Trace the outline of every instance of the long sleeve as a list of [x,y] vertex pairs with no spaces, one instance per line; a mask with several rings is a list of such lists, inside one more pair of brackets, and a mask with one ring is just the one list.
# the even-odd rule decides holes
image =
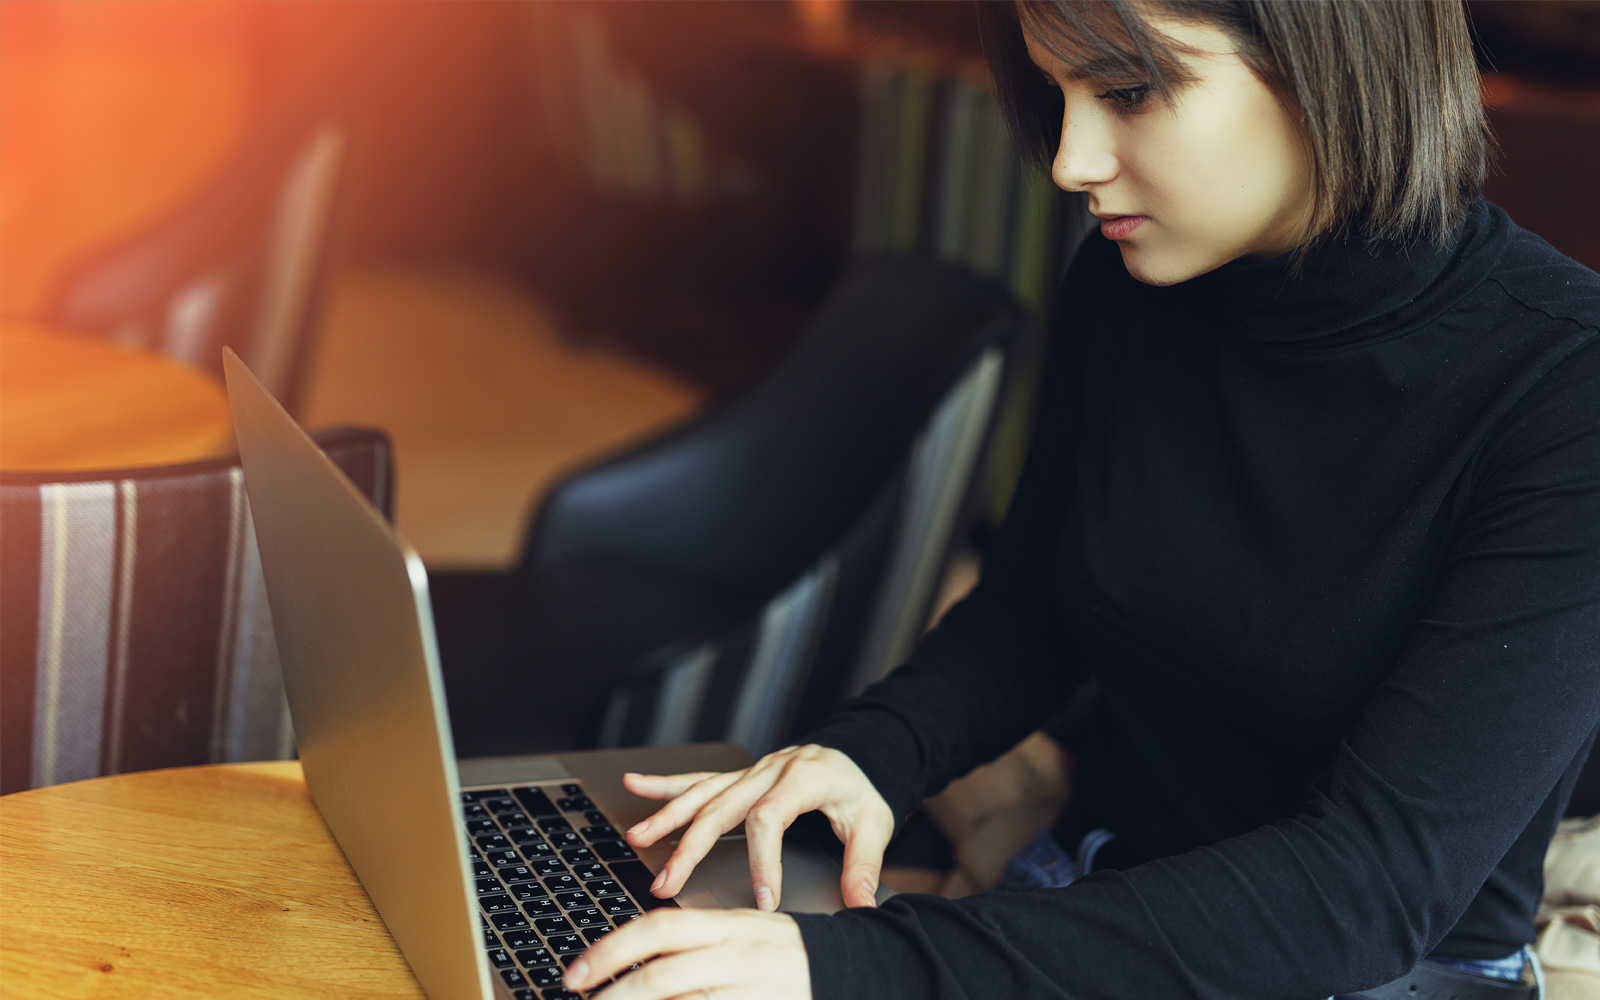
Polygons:
[[1296,813],[1244,834],[1121,872],[1096,873],[1067,888],[1027,893],[986,893],[956,901],[926,896],[900,896],[878,910],[852,910],[833,918],[801,917],[818,997],[1314,997],[1366,988],[1402,975],[1449,931],[1552,790],[1600,717],[1600,348],[1592,345],[1547,377],[1516,414],[1499,450],[1485,455],[1478,501],[1450,550],[1442,580],[1402,655]]
[[1116,832],[1124,858],[1063,889],[946,899],[903,895],[879,909],[800,917],[818,997],[1325,997],[1387,983],[1428,954],[1496,958],[1531,938],[1541,855],[1600,720],[1600,281],[1481,203],[1455,246],[1383,257],[1349,244],[1296,279],[1279,262],[1235,264],[1174,289],[1131,289],[1099,272],[1077,317],[1090,336],[1077,386],[1071,364],[1053,366],[1055,386],[1013,515],[976,591],[900,670],[818,734],[859,761],[899,814],[1048,717],[1087,670],[1102,682],[1075,783],[1075,806]]

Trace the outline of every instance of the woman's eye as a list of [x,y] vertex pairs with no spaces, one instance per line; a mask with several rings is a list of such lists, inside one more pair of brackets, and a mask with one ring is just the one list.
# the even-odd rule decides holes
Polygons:
[[1149,85],[1134,85],[1125,87],[1110,88],[1094,96],[1098,99],[1111,101],[1121,110],[1135,110],[1144,105],[1148,98],[1150,90]]

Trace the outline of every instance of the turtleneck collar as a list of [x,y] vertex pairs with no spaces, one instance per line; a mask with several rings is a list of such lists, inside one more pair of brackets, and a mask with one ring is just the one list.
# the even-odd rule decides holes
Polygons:
[[1204,275],[1157,292],[1170,294],[1186,308],[1203,307],[1246,338],[1278,349],[1334,350],[1396,336],[1437,316],[1477,285],[1493,265],[1494,217],[1481,197],[1471,209],[1447,248],[1427,244],[1404,248],[1382,247],[1374,254],[1358,236],[1336,241],[1307,260],[1296,274],[1289,254],[1261,261],[1234,261]]

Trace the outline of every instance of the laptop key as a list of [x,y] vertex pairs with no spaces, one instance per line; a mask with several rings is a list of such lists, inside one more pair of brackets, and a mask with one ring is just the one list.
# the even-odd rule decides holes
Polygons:
[[506,835],[513,843],[521,844],[544,843],[544,837],[537,831],[528,827],[517,827],[507,830]]
[[539,828],[547,833],[553,830],[570,830],[572,825],[565,819],[558,816],[549,818],[539,819],[538,824]]
[[485,818],[490,814],[478,803],[470,803],[463,806],[462,811],[463,818],[469,820]]
[[503,835],[497,834],[477,836],[475,842],[478,848],[484,851],[495,851],[511,849],[511,843]]
[[503,931],[524,929],[529,926],[527,921],[519,912],[513,911],[494,914],[489,918],[499,930]]
[[[546,836],[549,843],[559,849],[584,846],[578,834],[570,830],[557,830],[548,832]],[[604,858],[606,854],[602,852],[600,856]]]
[[472,864],[472,873],[475,878],[493,877],[495,869],[480,860]]
[[603,813],[597,810],[590,810],[585,813],[585,819],[591,825],[609,825],[610,822]]
[[520,809],[499,814],[495,817],[503,827],[514,828],[530,826],[532,821]]
[[560,859],[555,857],[530,859],[527,866],[541,876],[552,876],[565,874],[567,869]]
[[516,910],[517,906],[509,896],[502,895],[489,895],[478,898],[480,905],[485,913],[493,914]]
[[603,896],[620,895],[624,893],[623,888],[614,880],[608,877],[603,877],[585,883],[585,889],[590,893],[596,896]]
[[522,903],[523,912],[530,918],[556,916],[563,912],[561,907],[552,899],[546,897]]
[[479,803],[491,813],[501,813],[516,810],[520,808],[509,795],[482,798]]
[[499,868],[497,872],[490,870],[491,873],[499,875],[501,879],[509,883],[529,882],[535,880],[537,876],[531,868],[525,865],[506,865]]
[[[587,945],[577,934],[567,934],[547,938],[547,944],[551,951],[564,956],[571,955],[575,958],[575,953],[582,951]],[[562,962],[569,964],[565,958]]]
[[615,877],[635,900],[646,910],[664,907],[677,907],[677,903],[670,899],[660,899],[651,895],[649,889],[654,879],[654,875],[644,863],[635,860],[616,862],[610,866]]
[[498,880],[492,877],[479,877],[474,880],[477,895],[481,897],[486,895],[495,894],[503,892],[503,888]]
[[539,947],[532,947],[524,949],[517,950],[515,956],[518,962],[525,967],[530,968],[554,964],[554,958],[547,948]]
[[571,848],[561,851],[562,858],[570,865],[595,862],[595,858],[592,852],[587,848]]
[[592,843],[611,840],[621,840],[620,836],[614,828],[608,824],[601,824],[582,828],[580,832],[588,840]]
[[548,939],[553,935],[570,935],[574,933],[574,929],[564,917],[557,916],[535,919],[534,926]]
[[561,786],[562,796],[571,797],[583,796],[585,793],[581,785],[577,783],[566,783]]
[[606,918],[597,910],[593,909],[572,910],[566,914],[566,918],[580,931],[600,926],[607,926]]
[[579,796],[557,799],[556,806],[564,812],[580,812],[593,809],[594,805],[592,801],[586,797]]
[[543,1000],[533,989],[520,989],[513,991],[513,1000]]
[[589,897],[581,891],[559,893],[554,899],[566,910],[579,910],[591,908],[593,904]]
[[592,928],[584,929],[582,933],[585,939],[591,944],[595,943],[601,938],[616,928],[606,925],[601,925]]
[[559,812],[546,794],[537,787],[530,786],[514,789],[514,795],[529,815],[536,816],[555,815]]
[[590,863],[586,864],[574,864],[572,870],[577,877],[585,882],[603,879],[609,879],[609,871],[602,865],[598,863]]
[[581,889],[580,883],[572,876],[568,874],[549,875],[542,879],[544,886],[553,894],[575,891]]
[[624,896],[608,897],[601,900],[601,907],[607,915],[616,916],[638,912],[637,906],[631,900]]
[[540,938],[530,929],[514,929],[507,932],[503,935],[506,947],[520,953],[521,950],[540,947],[542,943]]
[[529,968],[525,973],[530,982],[537,987],[553,987],[561,985],[563,972],[559,966],[543,965],[536,968]]
[[495,798],[502,798],[508,796],[509,792],[503,789],[485,789],[465,791],[461,792],[461,799],[463,803],[474,802]]
[[637,858],[636,853],[625,843],[618,841],[598,843],[594,847],[595,853],[602,859],[609,862],[632,860]]
[[479,819],[470,819],[466,822],[467,830],[473,836],[499,833],[498,829],[492,819],[483,818]]
[[[494,949],[501,946],[493,930],[486,926],[480,928],[484,938],[484,944],[486,949]],[[479,918],[482,919],[481,913]]]
[[546,857],[555,857],[556,849],[542,838],[536,842],[521,844],[520,848],[525,858],[531,861]]
[[582,1000],[582,997],[578,994],[570,992],[564,989],[552,989],[544,990],[541,994],[542,1000]]
[[547,897],[548,893],[543,886],[536,882],[524,882],[522,883],[515,883],[508,887],[507,891],[510,896],[519,902],[524,902]]
[[510,865],[520,865],[523,860],[515,850],[508,850],[486,852],[484,858],[492,865],[499,867]]
[[515,968],[501,969],[500,974],[509,987],[515,988],[524,987],[528,986],[528,981],[521,971]]
[[492,965],[497,969],[509,967],[512,963],[511,956],[503,949],[495,949],[488,952],[488,957]]

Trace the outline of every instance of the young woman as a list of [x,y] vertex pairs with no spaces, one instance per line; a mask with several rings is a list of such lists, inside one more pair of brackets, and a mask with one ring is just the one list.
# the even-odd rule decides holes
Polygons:
[[[632,963],[660,956],[607,991],[610,1000],[891,997],[1330,997],[1398,983],[1399,995],[1522,998],[1544,851],[1600,716],[1600,279],[1517,227],[1478,194],[1488,146],[1463,10],[1458,2],[1071,2],[1006,6],[985,39],[1018,139],[1053,154],[1052,177],[1102,220],[1064,282],[1045,404],[1028,468],[980,583],[901,668],[801,745],[773,753],[742,773],[629,778],[634,792],[671,802],[628,834],[645,845],[687,826],[654,891],[673,895],[718,835],[744,824],[761,910],[778,905],[780,832],[801,812],[822,809],[846,845],[844,898],[856,908],[831,916],[661,910],[602,940],[568,971],[569,985],[588,989]],[[1066,819],[1014,861],[1006,889],[962,899],[904,895],[871,909],[884,844],[917,803],[1051,719],[1087,676],[1099,681]]]

